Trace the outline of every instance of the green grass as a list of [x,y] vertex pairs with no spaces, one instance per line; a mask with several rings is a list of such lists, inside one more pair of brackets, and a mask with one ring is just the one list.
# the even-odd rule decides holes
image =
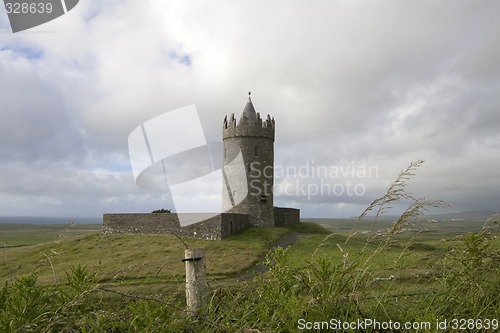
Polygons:
[[[350,234],[341,227],[331,235],[324,227],[311,223],[303,223],[285,228],[250,228],[221,242],[184,238],[190,248],[204,248],[206,252],[207,273],[213,293],[207,316],[227,327],[248,327],[248,323],[271,323],[269,332],[286,323],[288,331],[295,332],[293,318],[302,317],[306,312],[309,319],[323,320],[324,316],[355,319],[359,311],[369,318],[411,320],[423,317],[435,321],[436,316],[465,316],[482,310],[495,315],[491,296],[483,301],[469,281],[473,277],[480,287],[491,291],[486,295],[496,295],[498,277],[488,275],[491,264],[490,259],[481,261],[484,255],[500,250],[500,238],[492,239],[487,252],[469,246],[466,265],[483,265],[481,276],[457,264],[462,257],[449,258],[464,249],[465,233],[445,233],[437,228],[434,232],[406,230],[387,239],[378,233],[387,229],[384,224],[371,225],[369,233],[363,224],[356,233]],[[0,284],[13,281],[33,271],[38,272],[37,285],[41,285],[47,298],[63,295],[73,288],[67,280],[67,274],[79,263],[86,267],[88,272],[97,272],[94,283],[126,293],[168,299],[182,309],[184,305],[184,265],[182,261],[185,245],[175,237],[168,235],[125,235],[103,236],[97,231],[62,235],[56,227],[49,227],[45,233],[50,240],[27,246],[0,248]],[[187,318],[155,303],[133,302],[120,296],[96,290],[90,293],[84,292],[77,298],[93,311],[78,307],[78,314],[72,312],[71,301],[59,300],[61,308],[52,312],[69,311],[76,318],[83,315],[96,327],[95,332],[130,323],[131,327],[139,327],[138,317],[151,325],[157,325],[157,316],[163,320],[163,326],[175,331],[172,321],[180,319],[183,329],[192,325]],[[264,260],[268,249],[288,234],[300,234],[296,243],[289,247],[284,257],[277,253],[266,263],[272,268],[269,272],[250,281],[239,282],[235,278]],[[31,229],[19,228],[18,235],[12,230],[10,237],[22,243],[34,239],[42,226]],[[4,289],[4,294],[14,300],[26,290],[38,290],[28,286],[20,287],[14,285],[10,290]],[[214,331],[200,324],[191,331]],[[44,311],[45,301],[39,300],[40,311]],[[444,306],[451,302],[457,302],[452,309]],[[131,331],[149,331],[145,329],[131,328]],[[97,313],[102,313],[102,317],[92,317]]]
[[[446,233],[438,226],[431,232],[423,232],[408,231],[392,236],[386,247],[380,253],[374,254],[380,243],[384,240],[384,236],[376,236],[377,232],[387,229],[384,223],[382,229],[376,229],[370,222],[353,229],[353,221],[340,226],[333,225],[331,220],[329,223],[322,223],[322,226],[337,230],[325,240],[325,235],[317,234],[300,240],[288,250],[287,265],[293,268],[303,267],[306,262],[311,262],[312,258],[322,256],[330,259],[334,262],[341,263],[345,261],[349,264],[355,261],[362,263],[367,262],[373,281],[381,281],[373,284],[375,293],[388,284],[397,283],[399,293],[412,293],[440,289],[440,283],[436,278],[442,272],[445,259],[452,250],[460,245],[467,233],[467,222],[462,223],[463,228],[456,228],[454,233]],[[500,251],[500,237],[491,241],[491,250]],[[366,230],[371,227],[371,232],[363,233],[359,231]],[[386,281],[390,276],[394,276],[394,280]],[[351,231],[347,233],[347,225]],[[446,226],[443,230],[450,230]]]
[[[99,233],[54,236],[48,241],[21,247],[3,247],[0,251],[0,282],[8,281],[0,291],[0,331],[45,332],[71,331],[94,332],[241,332],[248,328],[256,328],[262,332],[297,332],[297,320],[304,318],[311,322],[320,322],[330,318],[351,322],[367,318],[382,321],[414,322],[461,318],[500,318],[500,237],[498,216],[489,220],[488,229],[481,231],[482,226],[474,221],[462,221],[458,224],[414,224],[414,218],[430,207],[445,207],[443,202],[414,197],[404,191],[405,182],[423,161],[417,161],[401,172],[384,196],[373,201],[360,216],[365,218],[368,211],[381,213],[393,202],[407,198],[410,202],[407,209],[394,221],[366,219],[355,225],[353,220],[321,220],[321,226],[305,223],[285,228],[250,228],[239,234],[222,241],[186,240],[190,248],[205,248],[210,290],[206,304],[195,317],[185,313],[183,243],[173,236],[159,235],[127,235],[103,236]],[[264,261],[269,270],[246,281],[238,281],[235,276],[252,268],[258,261]],[[37,239],[27,232],[18,235],[10,234],[10,238],[22,244],[28,239]],[[267,251],[277,244],[288,244],[290,240],[297,241],[286,250],[279,248]],[[472,332],[484,332],[480,327],[466,330]],[[368,328],[365,332],[375,332],[380,330]]]
[[[176,237],[168,235],[123,235],[103,236],[95,231],[86,235],[57,237],[50,241],[27,246],[0,249],[0,283],[36,270],[39,274],[39,282],[47,284],[57,282],[65,277],[64,273],[70,265],[79,263],[86,266],[91,271],[98,271],[98,279],[102,282],[123,282],[131,284],[147,284],[157,282],[177,282],[183,279],[184,265],[181,261],[184,253],[184,245]],[[206,248],[208,278],[215,279],[229,277],[250,267],[262,259],[269,244],[291,230],[281,228],[249,228],[240,234],[221,241],[210,241],[195,239],[185,239],[186,243],[192,248]],[[35,240],[25,230],[16,237],[23,243],[28,239]],[[41,228],[34,228],[35,232]]]
[[[60,225],[35,226],[23,225],[0,225],[2,240],[10,245],[33,244],[20,247],[0,248],[0,283],[38,270],[40,283],[49,284],[62,281],[69,266],[79,263],[86,266],[89,270],[98,272],[98,280],[104,283],[116,283],[132,285],[149,285],[161,283],[182,282],[184,274],[184,265],[182,261],[185,246],[175,237],[168,235],[124,235],[102,236],[98,225],[81,225],[76,228]],[[250,228],[239,234],[221,241],[209,241],[194,239],[185,240],[191,248],[200,247],[206,249],[206,258],[208,278],[214,280],[231,278],[250,269],[256,264],[262,262],[264,255],[272,243],[287,233],[305,234],[291,247],[288,260],[292,267],[299,267],[309,260],[313,253],[326,256],[338,261],[343,261],[343,253],[348,253],[351,260],[359,255],[366,245],[365,255],[372,253],[382,239],[374,236],[377,230],[372,227],[372,232],[366,233],[359,232],[347,240],[346,225],[341,225],[340,231],[322,242],[328,232],[324,227],[313,223],[302,223],[288,228]],[[405,232],[393,237],[388,247],[380,254],[371,258],[371,265],[376,275],[383,277],[395,274],[399,280],[409,284],[419,284],[425,282],[439,270],[437,263],[455,245],[457,234],[448,234],[446,239],[441,232],[424,233]],[[335,228],[334,219],[321,224]],[[500,248],[500,239],[493,243],[496,248]],[[371,241],[367,243],[367,237],[372,237]]]

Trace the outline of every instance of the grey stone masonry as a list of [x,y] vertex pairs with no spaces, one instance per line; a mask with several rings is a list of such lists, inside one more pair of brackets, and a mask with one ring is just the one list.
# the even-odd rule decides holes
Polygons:
[[[233,113],[229,118],[225,117],[223,124],[223,144],[224,150],[222,196],[222,214],[192,213],[104,214],[102,232],[107,235],[112,234],[166,234],[173,233],[182,237],[191,237],[214,240],[220,240],[235,234],[250,226],[263,227],[286,226],[300,222],[300,209],[274,207],[273,187],[274,183],[274,159],[275,119],[268,115],[264,120],[255,110],[252,101],[249,97],[238,123]],[[179,220],[188,226],[181,227]]]
[[288,226],[294,224],[299,223],[300,221],[300,209],[290,208],[274,207],[274,212],[275,226],[278,227]]
[[[225,118],[223,124],[224,166],[225,179],[238,179],[237,184],[233,183],[231,187],[224,182],[223,187],[222,210],[225,211],[249,215],[250,224],[254,226],[269,227],[275,226],[273,206],[274,164],[274,154],[275,120],[268,115],[266,120],[262,120],[259,113],[256,113],[250,96],[237,125],[234,112],[229,119]],[[245,170],[243,175],[240,164],[232,163],[240,154],[243,160]],[[245,196],[243,200],[238,200],[241,195]]]
[[180,226],[178,214],[172,213],[134,213],[132,214],[104,214],[102,231],[104,235],[119,234],[165,234],[174,233],[181,237],[191,237],[212,240],[218,240],[226,238],[239,232],[249,226],[248,215],[225,213],[216,215],[200,213],[189,213],[181,214],[184,220],[188,219],[206,220],[183,227]]

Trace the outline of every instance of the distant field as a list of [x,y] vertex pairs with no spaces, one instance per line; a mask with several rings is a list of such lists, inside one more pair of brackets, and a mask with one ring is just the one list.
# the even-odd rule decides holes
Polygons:
[[0,226],[0,248],[39,244],[40,243],[61,240],[68,237],[73,237],[87,235],[90,233],[98,233],[102,229],[100,224],[46,224],[42,225],[22,224],[6,224],[2,223]]
[[[421,231],[426,230],[424,233],[445,236],[449,234],[462,234],[470,232],[480,232],[485,224],[485,220],[471,219],[469,220],[461,219],[455,220],[434,220],[431,222],[421,222],[413,226],[407,228]],[[392,220],[380,220],[375,223],[367,219],[362,221],[357,224],[355,219],[325,219],[319,218],[315,219],[309,218],[311,219],[303,219],[303,222],[309,222],[318,224],[332,231],[344,234],[348,234],[354,231],[358,231],[364,233],[372,233],[389,228],[392,224]]]
[[[14,224],[0,223],[0,247],[10,247],[39,244],[44,242],[61,240],[68,237],[75,237],[87,235],[93,233],[100,233],[102,224],[46,224],[38,225],[32,224]],[[304,222],[309,222],[317,224],[329,230],[340,234],[347,235],[355,231],[364,234],[372,234],[390,227],[392,222],[383,220],[376,223],[369,221],[363,221],[356,225],[354,219],[339,219],[307,218],[302,220]],[[413,227],[421,231],[427,229],[423,234],[440,237],[470,232],[480,232],[484,224],[485,220],[443,220],[430,223],[422,223]]]

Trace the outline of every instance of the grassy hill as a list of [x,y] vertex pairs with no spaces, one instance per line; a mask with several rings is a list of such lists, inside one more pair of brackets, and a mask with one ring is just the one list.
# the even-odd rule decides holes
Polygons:
[[[98,272],[97,276],[99,283],[126,285],[150,285],[172,283],[182,284],[185,268],[182,262],[185,246],[179,239],[171,235],[124,235],[102,236],[98,225],[88,225],[73,229],[66,226],[16,226],[0,225],[4,243],[9,242],[11,247],[0,248],[0,284],[34,271],[38,273],[38,282],[44,284],[54,284],[65,280],[70,265],[82,264],[91,272]],[[293,267],[299,267],[309,260],[314,253],[342,261],[343,251],[353,257],[364,251],[369,254],[376,250],[384,236],[376,235],[388,227],[390,223],[364,223],[353,228],[353,220],[314,220],[326,228],[310,222],[287,228],[250,228],[237,235],[221,241],[211,241],[196,239],[183,239],[192,248],[204,248],[206,252],[207,275],[209,280],[225,280],[238,277],[253,270],[257,264],[261,263],[267,251],[272,247],[280,244],[279,240],[291,234],[301,234],[289,251],[289,264]],[[423,278],[435,275],[439,269],[435,263],[456,245],[468,229],[449,229],[447,225],[438,225],[417,232],[412,229],[393,237],[381,256],[372,259],[372,266],[380,276],[394,274],[395,267],[400,278],[411,283],[421,283]],[[325,235],[329,233],[325,228],[332,230],[334,234],[324,241]],[[404,255],[404,270],[400,260],[407,249],[412,251]],[[494,247],[500,247],[500,241],[494,241]],[[16,244],[34,244],[16,247]]]
[[[38,282],[45,284],[59,282],[65,279],[65,273],[71,265],[81,264],[91,271],[97,271],[99,281],[105,283],[148,284],[162,282],[182,282],[185,267],[182,262],[185,246],[179,239],[171,235],[122,235],[102,236],[98,230],[88,227],[83,231],[74,230],[66,231],[65,226],[31,226],[31,233],[27,226],[20,226],[17,233],[4,224],[3,229],[10,230],[10,247],[0,248],[0,283],[37,270],[39,277]],[[303,225],[290,228],[249,228],[240,234],[221,241],[212,241],[196,239],[183,239],[192,248],[205,248],[208,277],[213,280],[232,277],[249,269],[262,260],[267,250],[273,243],[288,233],[325,233],[325,229],[312,225]],[[43,241],[31,245],[15,247],[15,245],[35,243],[41,239]],[[52,239],[45,242],[45,238]]]
[[[354,226],[347,222],[321,221],[336,232],[330,233],[316,224],[303,223],[287,228],[252,228],[222,241],[185,239],[190,248],[204,248],[206,252],[207,273],[211,289],[208,303],[197,320],[185,314],[183,253],[186,246],[176,237],[164,235],[125,235],[103,236],[97,231],[66,233],[54,232],[50,240],[26,246],[0,248],[0,283],[8,282],[0,291],[0,308],[6,308],[0,315],[0,331],[39,331],[134,332],[243,332],[243,328],[257,327],[262,332],[288,331],[298,333],[297,322],[300,318],[320,321],[330,318],[341,318],[352,321],[362,318],[374,318],[379,321],[428,321],[433,323],[444,318],[474,318],[478,314],[490,318],[498,318],[500,306],[500,239],[497,233],[480,234],[450,233],[447,228],[434,230],[405,228],[394,234],[386,233],[387,224],[366,224]],[[269,271],[252,279],[237,279],[264,261]],[[11,233],[9,237],[20,244],[27,244],[30,233],[25,230],[20,234]],[[267,251],[275,246],[290,244],[294,244],[287,250]],[[25,274],[37,271],[37,277]],[[79,269],[78,263],[84,265],[86,270]]]

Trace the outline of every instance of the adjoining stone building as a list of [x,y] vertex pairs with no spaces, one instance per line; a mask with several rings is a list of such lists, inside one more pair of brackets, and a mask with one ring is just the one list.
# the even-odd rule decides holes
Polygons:
[[[108,234],[134,233],[147,234],[162,234],[172,232],[180,236],[184,236],[208,239],[222,239],[234,234],[249,226],[264,227],[284,226],[300,222],[300,209],[274,207],[273,189],[274,181],[274,156],[275,120],[269,114],[264,120],[255,109],[249,93],[248,99],[238,123],[233,113],[229,118],[225,117],[223,123],[223,146],[224,150],[222,196],[222,213],[217,215],[200,213],[196,214],[183,213],[141,214],[103,214],[103,233]],[[179,216],[184,220],[192,218],[197,221],[204,221],[182,227],[179,222]],[[233,163],[237,159],[243,163]],[[227,181],[236,178],[236,182]]]

